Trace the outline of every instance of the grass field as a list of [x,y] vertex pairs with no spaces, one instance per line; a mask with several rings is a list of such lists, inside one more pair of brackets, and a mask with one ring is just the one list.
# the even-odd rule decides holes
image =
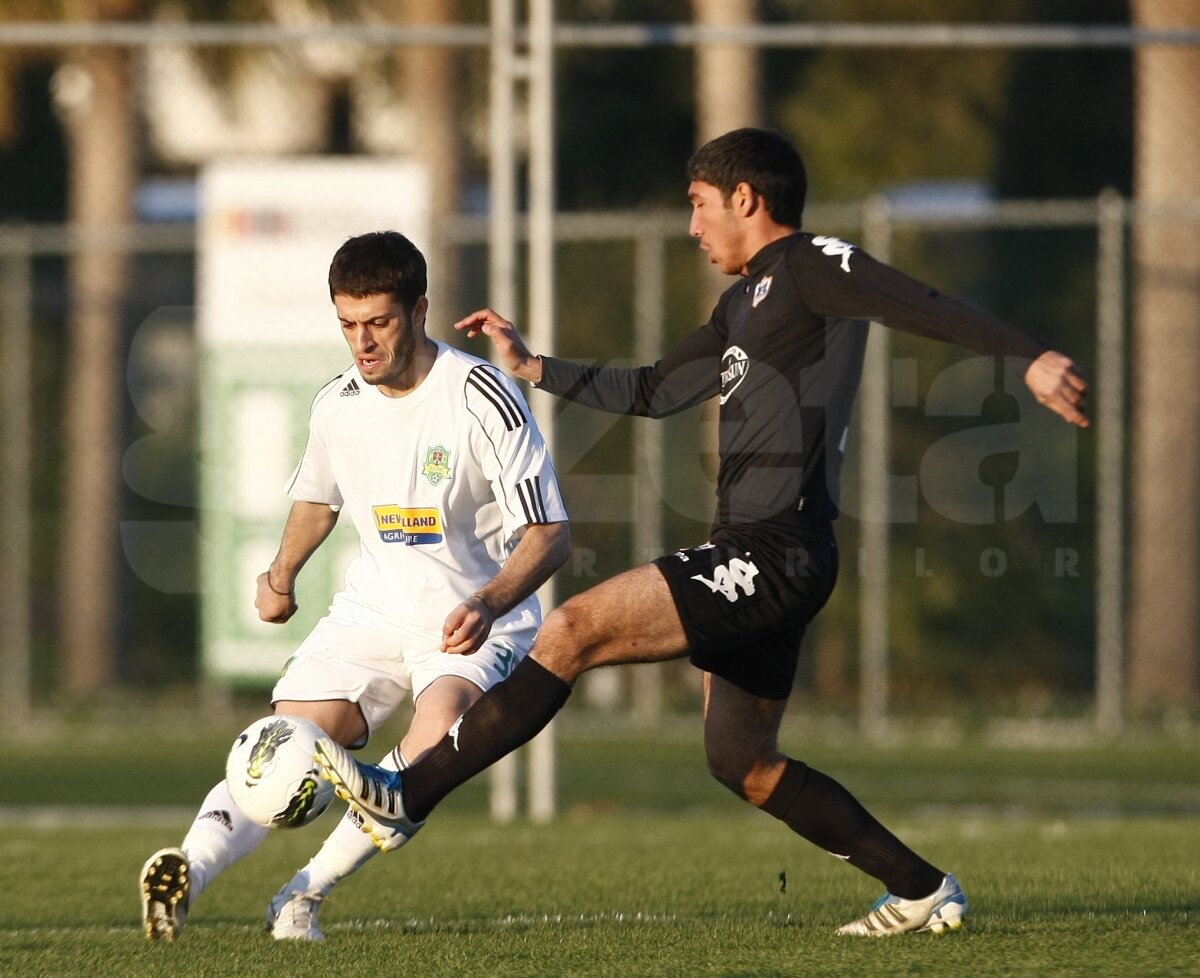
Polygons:
[[[486,785],[472,783],[448,800],[426,830],[403,851],[380,857],[337,890],[323,909],[324,945],[275,944],[261,930],[265,903],[333,825],[329,816],[307,829],[277,834],[203,894],[178,944],[145,943],[137,921],[136,871],[152,849],[177,842],[203,792],[219,775],[228,736],[204,734],[166,745],[114,733],[8,743],[0,754],[0,972],[4,976],[213,976],[217,978],[298,974],[461,976],[877,976],[1200,976],[1200,751],[1193,740],[1151,740],[1102,747],[1012,748],[977,741],[873,751],[849,738],[822,737],[792,750],[842,780],[915,847],[960,875],[973,911],[959,934],[870,941],[834,937],[835,925],[864,912],[878,891],[871,880],[796,839],[775,821],[728,796],[705,776],[696,727],[649,742],[565,724],[561,744],[562,817],[549,826],[496,826],[482,817]],[[82,796],[93,806],[83,824],[71,824],[59,806]]]

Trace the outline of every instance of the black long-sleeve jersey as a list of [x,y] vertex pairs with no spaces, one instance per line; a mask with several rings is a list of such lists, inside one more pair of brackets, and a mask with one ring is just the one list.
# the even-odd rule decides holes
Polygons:
[[832,520],[837,514],[840,471],[854,398],[860,381],[869,319],[922,336],[953,342],[984,354],[1036,358],[1046,347],[1023,331],[939,292],[836,238],[797,233],[764,246],[747,265],[748,274],[722,294],[709,320],[653,365],[634,368],[596,368],[544,356],[539,388],[605,411],[661,418],[719,395],[719,467],[714,531],[742,524],[792,523],[799,511],[810,520]]

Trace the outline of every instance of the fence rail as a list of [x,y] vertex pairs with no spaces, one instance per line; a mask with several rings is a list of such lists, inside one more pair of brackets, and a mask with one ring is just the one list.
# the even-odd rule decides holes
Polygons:
[[[1093,200],[996,201],[969,211],[891,209],[878,197],[863,204],[814,204],[807,215],[812,226],[859,227],[879,254],[886,255],[897,230],[962,228],[973,229],[1092,228],[1096,230],[1097,345],[1095,355],[1097,438],[1096,722],[1102,730],[1115,731],[1121,724],[1125,577],[1125,403],[1127,230],[1138,221],[1200,219],[1200,203],[1167,209],[1140,207],[1110,191]],[[0,548],[4,577],[6,642],[0,647],[0,687],[9,720],[27,715],[30,702],[29,511],[33,432],[29,406],[30,334],[35,317],[31,269],[36,258],[67,255],[85,248],[119,249],[135,254],[190,254],[197,245],[194,225],[141,225],[82,233],[68,226],[11,226],[0,228],[0,272],[5,286],[0,328],[5,407],[2,446],[8,499]],[[687,212],[668,210],[624,213],[563,213],[555,221],[555,244],[622,240],[634,244],[638,258],[633,303],[639,357],[651,357],[662,345],[666,266],[662,258],[666,244],[686,238]],[[889,669],[885,644],[888,629],[885,581],[873,600],[863,599],[860,638],[863,642],[862,713],[865,725],[887,715]],[[487,221],[476,216],[459,216],[440,225],[440,235],[457,246],[487,245]],[[878,452],[864,453],[863,483],[886,480],[887,437]],[[886,396],[863,404],[864,423],[886,431],[888,407]],[[887,357],[874,360],[864,381],[865,389],[887,390]],[[659,522],[651,521],[633,543],[636,553],[661,545]],[[878,521],[884,528],[867,546],[887,552],[886,509]],[[653,714],[643,701],[638,709],[643,717]],[[648,457],[662,453],[651,446]]]
[[[625,48],[690,47],[708,44],[742,45],[765,49],[842,48],[1002,49],[1124,49],[1143,46],[1200,46],[1200,29],[1147,29],[1120,25],[988,24],[935,23],[926,24],[769,23],[739,26],[723,26],[677,23],[641,23],[607,24],[556,22],[552,42],[559,48]],[[404,25],[381,23],[244,24],[157,21],[140,23],[12,22],[0,24],[0,47],[62,48],[88,46],[146,47],[165,43],[199,47],[255,47],[337,42],[377,46],[486,47],[492,38],[488,25]],[[528,29],[518,26],[513,38],[521,44],[528,39]]]

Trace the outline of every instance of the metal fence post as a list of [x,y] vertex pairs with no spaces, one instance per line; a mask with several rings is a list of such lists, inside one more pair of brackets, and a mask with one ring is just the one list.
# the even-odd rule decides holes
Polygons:
[[[517,277],[516,148],[514,143],[515,89],[520,72],[515,50],[515,23],[514,0],[491,0],[491,26],[489,98],[489,220],[487,228],[488,250],[488,303],[504,315],[517,316]],[[489,770],[489,812],[494,821],[511,822],[518,813],[517,757],[510,754],[496,762]]]
[[[551,355],[555,353],[555,236],[554,63],[555,49],[553,0],[531,0],[529,8],[529,39],[530,61],[529,106],[530,117],[529,206],[530,242],[529,246],[530,336],[535,350]],[[557,805],[555,726],[553,722],[529,744],[529,814],[534,821],[545,822],[555,816]],[[554,419],[551,405],[534,408],[549,450],[554,451]],[[544,609],[552,607],[555,593],[553,578],[538,592]]]
[[1126,390],[1125,377],[1125,245],[1126,203],[1117,191],[1106,188],[1097,200],[1097,306],[1096,425],[1097,429],[1096,488],[1096,658],[1095,716],[1097,729],[1108,736],[1119,733],[1123,724],[1126,563],[1125,456]]
[[[663,548],[663,500],[664,430],[662,420],[639,418],[635,420],[633,437],[635,484],[635,517],[632,537],[633,565],[645,563]],[[664,329],[663,288],[666,276],[663,231],[660,227],[653,232],[642,231],[635,240],[635,357],[639,364],[653,363],[662,354]],[[632,720],[637,728],[653,730],[661,722],[663,703],[663,664],[634,666],[631,672]]]
[[3,286],[0,311],[0,356],[3,367],[3,408],[0,467],[6,502],[0,520],[0,605],[3,617],[3,639],[0,644],[0,726],[15,730],[25,727],[32,716],[31,551],[31,393],[32,245],[27,236],[7,232],[2,262]]
[[[861,503],[861,518],[859,623],[860,651],[859,728],[865,737],[879,741],[886,736],[888,726],[889,674],[890,507],[888,496],[888,461],[890,454],[890,332],[878,323],[872,323],[865,358],[859,408]],[[875,196],[864,204],[864,243],[868,251],[880,261],[889,261],[892,229],[887,201]]]

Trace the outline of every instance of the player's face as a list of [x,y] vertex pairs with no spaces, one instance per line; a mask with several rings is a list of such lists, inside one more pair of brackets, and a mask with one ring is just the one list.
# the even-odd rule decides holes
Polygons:
[[360,297],[336,294],[334,302],[343,333],[363,379],[390,396],[407,393],[419,380],[414,371],[414,360],[425,342],[424,319],[427,306],[425,298],[419,299],[411,315],[407,314],[400,301],[394,295],[378,293]]
[[688,189],[688,197],[692,205],[692,214],[688,233],[699,240],[701,250],[708,253],[710,262],[718,266],[723,273],[733,275],[742,274],[748,257],[745,253],[745,235],[741,220],[731,201],[726,200],[718,188],[702,181],[692,181]]

